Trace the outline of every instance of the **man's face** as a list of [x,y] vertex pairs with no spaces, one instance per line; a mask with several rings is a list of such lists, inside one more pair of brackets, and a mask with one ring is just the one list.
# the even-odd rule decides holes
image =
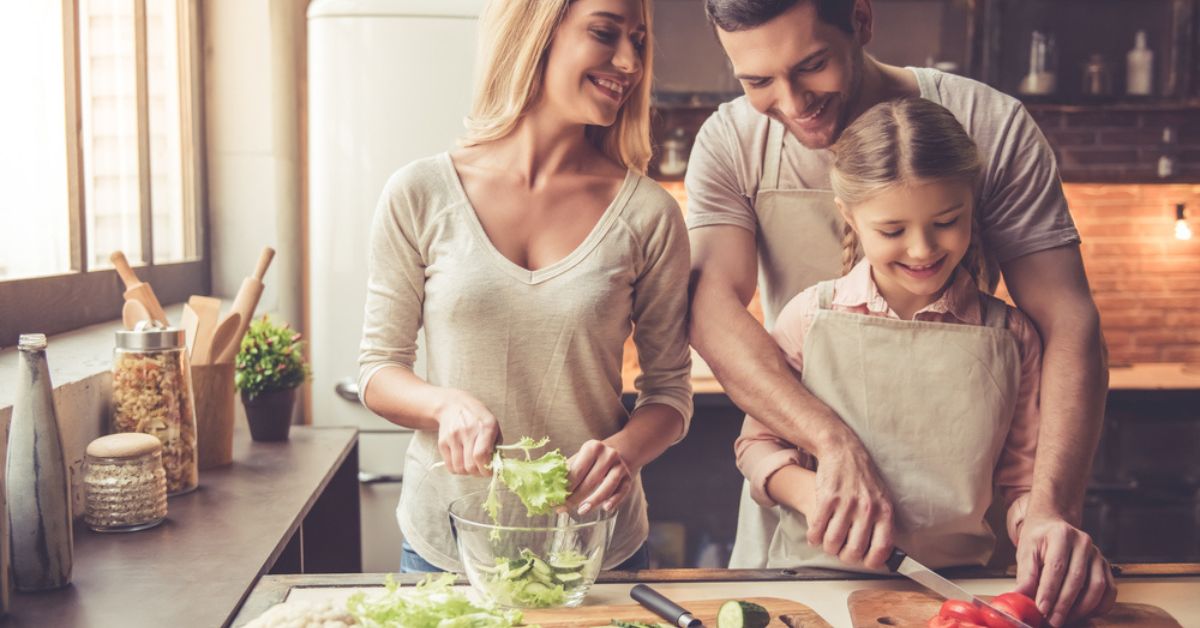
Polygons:
[[751,104],[756,110],[780,121],[806,147],[816,149],[827,148],[834,143],[847,124],[858,100],[862,77],[863,47],[870,37],[869,4],[861,3],[855,9],[856,34],[850,34],[818,18],[815,2],[805,0],[766,23],[748,30],[729,32],[717,28],[718,36]]

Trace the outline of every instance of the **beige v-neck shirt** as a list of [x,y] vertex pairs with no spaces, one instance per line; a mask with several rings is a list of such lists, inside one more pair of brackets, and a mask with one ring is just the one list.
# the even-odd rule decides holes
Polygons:
[[[360,357],[360,391],[382,367],[413,368],[418,328],[425,330],[427,380],[434,385],[465,390],[477,398],[498,418],[503,442],[514,442],[522,436],[549,437],[551,445],[570,457],[586,440],[606,438],[620,430],[629,418],[620,400],[623,344],[632,329],[642,371],[637,381],[637,407],[656,402],[678,410],[686,425],[691,416],[690,355],[686,327],[689,244],[681,211],[672,197],[651,179],[628,171],[618,193],[584,241],[564,259],[534,271],[511,262],[492,245],[466,195],[448,152],[410,164],[393,175],[386,185],[375,214],[369,243],[368,292]],[[461,570],[447,518],[447,504],[465,493],[486,488],[487,480],[454,475],[428,467],[440,460],[434,431],[418,431],[407,453],[398,517],[404,537],[423,558],[441,569]],[[631,556],[645,540],[649,529],[640,478],[619,512],[604,566],[609,569]]]

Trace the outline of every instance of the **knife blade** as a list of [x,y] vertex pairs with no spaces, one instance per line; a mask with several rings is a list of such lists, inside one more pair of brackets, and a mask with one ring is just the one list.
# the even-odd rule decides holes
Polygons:
[[1009,621],[1011,625],[1021,628],[1034,628],[984,600],[973,595],[954,583],[935,572],[909,556],[898,548],[894,548],[889,558],[886,562],[889,571],[903,575],[944,598],[969,602],[977,607],[987,608]]
[[649,586],[642,584],[637,584],[631,589],[630,594],[633,599],[646,608],[680,628],[703,628],[702,622],[685,609]]

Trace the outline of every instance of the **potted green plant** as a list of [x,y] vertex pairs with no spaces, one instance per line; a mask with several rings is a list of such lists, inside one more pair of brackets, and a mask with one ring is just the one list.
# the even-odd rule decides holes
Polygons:
[[242,340],[235,362],[235,383],[240,392],[253,439],[259,441],[279,441],[287,439],[295,402],[296,389],[308,379],[310,371],[302,352],[301,334],[290,328],[286,322],[278,325],[274,324],[266,314],[251,322]]

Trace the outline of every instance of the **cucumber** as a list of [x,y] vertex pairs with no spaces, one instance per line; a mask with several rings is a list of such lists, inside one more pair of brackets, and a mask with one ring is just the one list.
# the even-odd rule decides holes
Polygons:
[[749,602],[733,600],[726,602],[720,607],[717,617],[717,628],[765,628],[770,622],[770,614],[763,606]]
[[523,560],[520,560],[509,563],[508,571],[503,574],[504,578],[510,580],[514,580],[519,579],[529,572],[532,567],[531,563]]
[[552,555],[548,562],[552,570],[558,573],[563,573],[580,572],[587,562],[587,557],[579,554],[567,555]]
[[532,568],[533,572],[541,579],[548,579],[552,573],[550,566],[544,561],[534,556],[531,560]]
[[581,573],[557,573],[554,577],[555,581],[569,588],[579,583],[584,579]]

